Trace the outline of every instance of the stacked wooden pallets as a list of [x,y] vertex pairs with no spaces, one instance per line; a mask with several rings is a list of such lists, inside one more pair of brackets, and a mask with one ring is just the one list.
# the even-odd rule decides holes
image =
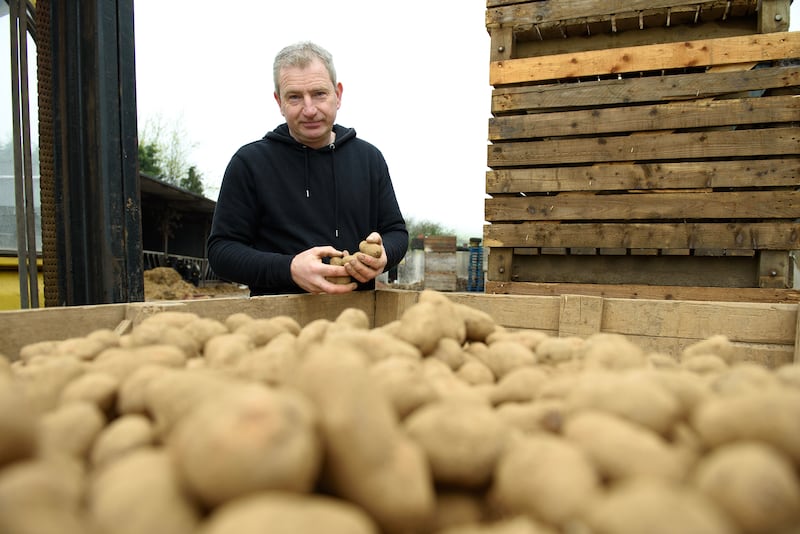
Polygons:
[[490,249],[486,280],[486,292],[541,294],[576,292],[625,297],[692,298],[707,300],[797,300],[793,288],[794,251],[800,247],[800,82],[800,32],[788,32],[789,0],[673,1],[533,1],[487,0],[486,25],[491,37],[492,118],[489,127],[485,244]]

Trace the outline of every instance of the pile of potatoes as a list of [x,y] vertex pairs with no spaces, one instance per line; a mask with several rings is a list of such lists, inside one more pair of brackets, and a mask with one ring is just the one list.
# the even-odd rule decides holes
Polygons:
[[771,369],[734,361],[732,344],[722,336],[709,337],[676,355],[648,353],[620,335],[559,338],[537,331],[516,331],[497,326],[489,315],[426,289],[396,322],[372,329],[367,314],[355,309],[301,325],[291,317],[255,318],[238,312],[221,321],[170,310],[149,316],[123,336],[101,329],[85,337],[27,345],[13,362],[0,356],[0,532],[19,534],[240,534],[263,533],[396,534],[799,533],[800,525],[800,364]]

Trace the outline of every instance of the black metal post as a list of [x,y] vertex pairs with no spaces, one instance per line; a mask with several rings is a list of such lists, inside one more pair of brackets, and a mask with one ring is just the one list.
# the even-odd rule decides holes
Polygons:
[[75,305],[143,301],[143,262],[142,257],[134,53],[133,0],[88,0],[77,2],[47,2],[51,17],[54,166],[56,231],[56,253],[58,260],[59,305]]

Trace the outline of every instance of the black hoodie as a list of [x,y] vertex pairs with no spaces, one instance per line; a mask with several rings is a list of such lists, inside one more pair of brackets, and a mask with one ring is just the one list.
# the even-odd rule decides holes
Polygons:
[[[296,254],[312,247],[330,245],[341,251],[356,252],[359,244],[373,230],[381,234],[388,261],[386,270],[398,264],[404,256],[408,245],[408,233],[396,199],[386,162],[378,149],[369,143],[358,138],[354,129],[334,125],[335,142],[319,149],[311,149],[291,138],[287,124],[282,124],[263,138],[240,148],[233,156],[224,174],[208,241],[208,257],[211,268],[221,278],[248,285],[252,295],[304,292],[291,278],[290,264]],[[358,288],[375,288],[373,281]]]

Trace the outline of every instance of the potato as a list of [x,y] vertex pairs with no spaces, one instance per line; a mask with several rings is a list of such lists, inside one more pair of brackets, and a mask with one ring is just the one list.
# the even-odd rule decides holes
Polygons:
[[618,534],[672,534],[677,533],[734,534],[738,531],[711,501],[700,492],[689,487],[661,479],[651,478],[633,478],[612,488],[608,495],[589,503],[590,509],[583,514],[590,532],[606,532]]
[[283,332],[270,340],[266,345],[245,353],[240,357],[232,373],[237,377],[276,386],[284,383],[297,366],[299,361],[299,356],[297,348],[297,341],[295,335],[289,332]]
[[90,531],[81,510],[84,481],[82,469],[78,462],[60,456],[56,458],[29,460],[17,462],[0,471],[0,532],[12,534],[84,534]]
[[656,433],[646,428],[632,423],[611,414],[593,411],[585,411],[567,418],[563,428],[564,437],[578,446],[585,452],[603,478],[613,481],[627,478],[649,476],[678,481],[684,478],[687,468],[680,455],[675,451]]
[[520,515],[515,517],[507,518],[488,523],[479,524],[477,523],[452,527],[437,532],[437,534],[558,534],[555,530],[549,528],[537,522],[532,518]]
[[710,381],[710,387],[712,391],[722,395],[737,395],[746,392],[755,391],[780,384],[779,380],[771,370],[761,365],[753,363],[737,363],[722,371]]
[[749,392],[733,397],[720,397],[711,399],[700,406],[692,415],[691,422],[705,445],[711,448],[739,440],[759,440],[772,445],[790,457],[796,464],[800,464],[800,391],[787,388],[772,388],[761,391]]
[[549,337],[541,341],[535,348],[535,352],[538,362],[542,364],[556,364],[572,360],[579,357],[579,350],[585,342],[584,339],[574,336],[568,337]]
[[311,347],[300,367],[295,382],[296,386],[312,400],[318,412],[321,432],[326,446],[326,478],[332,489],[339,495],[361,506],[384,528],[400,531],[417,528],[432,514],[434,499],[432,480],[425,457],[417,445],[409,441],[401,432],[397,418],[388,399],[370,377],[363,357],[358,350],[348,346],[337,346],[325,343]]
[[478,524],[489,519],[490,514],[481,492],[473,492],[449,490],[440,490],[437,495],[435,511],[430,523],[429,531],[438,533],[446,529]]
[[455,312],[455,304],[440,293],[430,290],[423,290],[420,294],[418,303],[404,311],[400,319],[401,324],[397,334],[399,338],[412,344],[419,348],[423,355],[428,355],[436,349],[441,338],[452,338],[462,345],[466,339],[466,326],[463,319]]
[[566,398],[568,409],[572,412],[588,409],[595,409],[612,413],[651,429],[659,434],[666,434],[676,421],[681,413],[681,407],[675,397],[653,380],[644,380],[641,373],[626,373],[603,371],[588,371],[582,374]]
[[508,402],[528,402],[534,400],[537,396],[543,384],[548,381],[549,377],[548,373],[539,367],[525,366],[513,370],[505,375],[495,385],[490,394],[490,398],[493,404],[497,405]]
[[36,413],[26,401],[22,389],[15,383],[4,377],[0,376],[0,437],[0,469],[7,464],[34,456],[36,444]]
[[643,350],[623,335],[607,333],[598,333],[587,337],[584,343],[580,345],[577,356],[584,361],[585,368],[594,369],[603,369],[618,370],[643,367],[647,364],[647,359]]
[[564,400],[552,399],[524,403],[510,402],[500,405],[496,410],[497,415],[509,425],[523,432],[528,433],[548,432],[556,434],[560,434],[566,415]]
[[687,347],[680,353],[679,358],[681,363],[700,356],[712,355],[718,357],[726,363],[731,363],[734,355],[735,349],[733,345],[727,337],[723,335],[713,335]]
[[59,401],[61,405],[78,401],[85,401],[96,405],[103,413],[110,414],[113,410],[116,403],[116,396],[119,385],[118,379],[109,374],[101,372],[88,372],[69,383],[62,391]]
[[427,356],[430,358],[436,358],[447,364],[454,371],[466,362],[466,354],[464,349],[460,343],[454,339],[448,338],[441,338],[434,351]]
[[382,248],[381,244],[371,243],[364,240],[359,243],[359,251],[375,258],[380,258],[382,254]]
[[151,421],[145,416],[138,414],[130,414],[118,418],[111,422],[97,437],[91,449],[90,460],[93,467],[98,468],[136,449],[155,445],[155,433]]
[[455,303],[455,311],[461,317],[464,322],[466,330],[466,341],[476,341],[485,342],[488,337],[496,330],[497,326],[493,318],[487,313],[483,311],[469,306],[465,304]]
[[155,364],[173,368],[181,368],[186,365],[187,357],[184,351],[178,347],[172,345],[159,343],[151,345],[128,348],[111,348],[107,349],[97,356],[89,365],[88,369],[97,372],[107,373],[113,376],[121,382],[141,366]]
[[468,357],[463,365],[462,365],[455,371],[455,375],[463,381],[473,386],[482,385],[493,385],[495,382],[495,376],[491,369],[478,359],[473,357]]
[[521,367],[535,365],[537,362],[535,352],[524,345],[513,341],[507,341],[501,340],[491,343],[488,347],[486,355],[485,363],[497,378],[498,380],[502,380],[504,376]]
[[184,492],[168,456],[164,450],[152,448],[143,448],[132,452],[107,465],[90,482],[87,505],[93,533],[100,534],[193,534],[200,522],[200,511]]
[[539,344],[543,341],[552,337],[543,332],[532,330],[526,330],[508,331],[498,327],[493,333],[487,336],[486,343],[490,345],[498,341],[509,341],[518,343],[533,351],[535,351]]
[[68,383],[85,372],[87,364],[73,357],[66,356],[57,358],[48,358],[41,360],[32,359],[26,365],[15,368],[14,373],[14,380],[20,387],[30,407],[38,414],[44,413],[58,406],[60,396],[63,389]]
[[339,313],[339,315],[334,319],[334,323],[338,326],[344,328],[352,328],[360,330],[368,330],[370,327],[370,321],[369,317],[365,311],[357,308],[348,308]]
[[427,381],[420,362],[401,357],[390,357],[373,364],[369,369],[369,374],[372,380],[378,388],[390,401],[399,419],[403,419],[409,414],[420,407],[434,401],[438,398],[434,389]]
[[137,413],[142,414],[146,412],[145,393],[147,383],[153,378],[167,371],[167,367],[154,364],[147,364],[140,367],[134,371],[120,383],[117,394],[116,410],[120,414],[124,414]]
[[61,406],[55,410],[43,415],[39,420],[39,432],[38,443],[40,454],[45,455],[67,454],[82,460],[88,458],[88,454],[96,438],[106,424],[105,416],[95,404],[82,401],[75,401]]
[[191,338],[195,339],[200,347],[201,347],[212,337],[229,333],[230,331],[226,325],[215,319],[201,317],[187,323],[182,328]]
[[287,325],[282,321],[278,321],[268,318],[262,319],[254,319],[236,328],[233,333],[249,337],[255,346],[262,346],[278,335],[287,331]]
[[159,321],[165,314],[158,314],[149,318],[134,328],[130,335],[130,342],[133,347],[144,347],[152,345],[167,345],[179,348],[187,358],[198,357],[202,345],[200,340],[194,338],[190,331],[185,330],[182,326],[172,325],[168,322]]
[[314,486],[322,460],[321,445],[315,427],[315,417],[313,409],[306,399],[289,390],[277,391],[255,384],[248,384],[232,390],[201,406],[189,414],[176,427],[168,441],[169,450],[181,476],[193,493],[207,506],[212,507],[252,492],[266,490],[281,490],[308,493]]
[[800,363],[795,363],[793,364],[788,364],[780,366],[775,372],[776,377],[782,385],[798,389],[800,389]]
[[263,534],[266,528],[270,534],[317,534],[322,530],[328,534],[378,534],[378,529],[373,520],[359,508],[345,501],[320,495],[301,495],[277,491],[257,493],[237,499],[217,508],[197,534]]
[[599,478],[589,459],[578,447],[565,440],[550,435],[541,434],[527,436],[515,441],[499,458],[489,496],[490,501],[501,514],[526,514],[543,520],[554,526],[560,525],[575,517],[599,493]]
[[145,409],[153,418],[157,437],[166,438],[178,422],[193,410],[210,401],[216,401],[217,397],[231,390],[241,386],[244,382],[203,370],[175,370],[171,369],[151,377],[145,380],[143,397]]
[[728,364],[724,359],[714,354],[700,354],[681,361],[680,367],[697,374],[704,375],[713,375],[724,372],[728,369]]
[[[234,333],[228,333],[215,336],[207,340],[203,348],[203,354],[208,367],[217,369],[228,368],[234,368],[239,365],[242,360],[246,358],[248,353],[255,348],[256,344],[251,336],[238,330]],[[247,325],[257,323],[253,321]]]
[[413,413],[405,420],[405,429],[409,436],[422,447],[429,461],[434,479],[439,484],[466,489],[475,489],[487,485],[491,478],[499,457],[507,443],[510,436],[510,427],[488,406],[441,401],[426,405]]
[[725,511],[745,533],[782,532],[800,524],[800,482],[790,461],[783,455],[771,447],[758,442],[738,442],[717,448],[701,461],[695,473],[696,485]]
[[241,326],[253,320],[254,318],[248,314],[243,312],[238,312],[228,315],[222,322],[228,329],[230,333],[234,331]]

